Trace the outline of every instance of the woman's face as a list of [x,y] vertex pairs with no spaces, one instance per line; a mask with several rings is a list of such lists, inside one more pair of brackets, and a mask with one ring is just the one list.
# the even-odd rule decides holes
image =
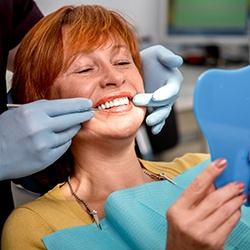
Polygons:
[[88,137],[94,135],[98,137],[115,138],[119,138],[134,135],[137,131],[144,118],[146,112],[145,108],[134,106],[131,100],[135,94],[144,92],[143,81],[141,76],[133,60],[129,51],[124,43],[119,44],[115,44],[110,41],[100,48],[96,49],[91,52],[80,54],[65,72],[62,72],[56,79],[51,89],[51,99],[56,99],[82,97],[91,99],[93,103],[93,107],[101,107],[101,111],[95,111],[94,117],[89,121],[82,124],[82,131],[79,133]]

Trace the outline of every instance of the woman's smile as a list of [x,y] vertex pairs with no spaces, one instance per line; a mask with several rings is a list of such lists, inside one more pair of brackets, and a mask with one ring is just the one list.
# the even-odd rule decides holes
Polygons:
[[118,93],[114,93],[110,95],[105,96],[105,97],[100,99],[95,106],[98,110],[108,112],[114,113],[121,112],[126,112],[132,109],[133,105],[131,101],[132,99],[133,94],[131,92],[127,91],[125,91]]
[[111,101],[108,101],[102,104],[97,106],[98,109],[103,110],[115,108],[120,106],[127,105],[129,104],[129,100],[128,97],[124,97],[120,98],[117,98]]

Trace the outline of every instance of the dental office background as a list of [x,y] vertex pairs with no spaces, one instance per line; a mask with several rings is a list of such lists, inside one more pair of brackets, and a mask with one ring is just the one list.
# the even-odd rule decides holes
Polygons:
[[157,42],[157,35],[158,37],[157,30],[157,24],[158,20],[157,15],[159,3],[159,0],[35,0],[35,1],[43,13],[46,15],[62,6],[72,4],[72,5],[87,4],[99,4],[117,11],[119,11],[127,15],[132,18],[135,22],[138,29],[142,37],[147,37],[153,41],[149,41],[153,43]]

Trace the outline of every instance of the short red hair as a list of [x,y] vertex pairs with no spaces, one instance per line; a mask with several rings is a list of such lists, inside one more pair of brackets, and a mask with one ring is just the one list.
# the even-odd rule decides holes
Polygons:
[[66,69],[78,54],[83,51],[89,51],[104,45],[110,39],[116,43],[123,41],[129,49],[135,64],[142,76],[142,66],[137,38],[134,32],[135,30],[131,23],[126,20],[122,15],[118,13],[97,5],[84,5],[80,6],[65,6],[43,18],[39,23],[35,25],[25,37],[21,43],[15,59],[14,70],[12,81],[12,87],[13,101],[17,103],[26,103],[41,99],[48,99],[51,86],[60,72]]

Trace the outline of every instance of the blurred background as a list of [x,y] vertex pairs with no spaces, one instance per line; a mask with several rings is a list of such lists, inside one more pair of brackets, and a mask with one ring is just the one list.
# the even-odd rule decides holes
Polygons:
[[161,44],[183,57],[184,63],[180,70],[184,77],[183,85],[180,96],[161,134],[157,136],[153,136],[147,126],[143,127],[139,136],[138,134],[139,154],[146,155],[145,158],[152,158],[156,160],[171,160],[176,157],[180,156],[187,152],[208,152],[208,148],[204,138],[196,122],[193,112],[193,93],[198,76],[208,69],[217,67],[218,68],[235,69],[243,67],[249,64],[250,18],[250,0],[153,0],[84,0],[36,0],[36,1],[42,12],[46,15],[64,5],[91,4],[100,4],[128,15],[134,22],[142,38],[141,47],[142,49],[155,44]]

